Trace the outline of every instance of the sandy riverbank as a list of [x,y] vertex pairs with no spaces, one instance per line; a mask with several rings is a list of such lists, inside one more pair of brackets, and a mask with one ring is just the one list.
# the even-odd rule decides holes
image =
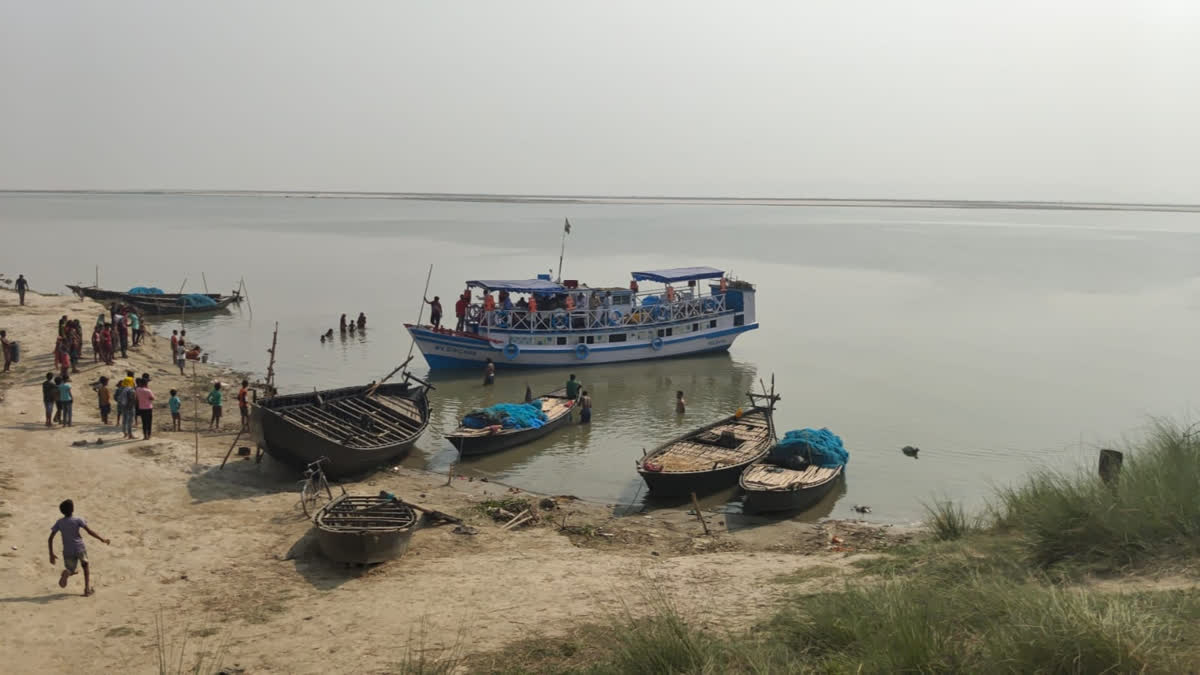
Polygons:
[[[223,665],[250,673],[387,672],[411,647],[429,649],[455,645],[464,653],[489,651],[536,634],[553,635],[614,612],[646,605],[652,587],[663,592],[700,626],[747,626],[794,586],[776,583],[779,576],[810,565],[845,565],[859,555],[907,538],[906,532],[854,523],[727,523],[721,514],[707,514],[713,536],[704,536],[697,520],[682,510],[616,518],[607,506],[566,500],[534,526],[503,533],[477,506],[486,499],[532,496],[501,485],[399,468],[382,471],[346,488],[357,495],[387,489],[410,500],[466,518],[479,533],[465,536],[446,526],[418,530],[406,558],[366,570],[350,569],[324,561],[309,543],[309,524],[298,509],[295,474],[267,458],[261,465],[235,457],[223,471],[217,468],[235,435],[201,432],[197,464],[191,423],[192,399],[184,400],[185,433],[161,432],[169,416],[159,412],[152,441],[122,441],[115,427],[100,426],[95,397],[85,383],[129,369],[150,373],[161,403],[171,387],[197,396],[169,362],[169,341],[155,336],[111,367],[91,363],[90,352],[76,381],[75,426],[68,429],[43,427],[39,383],[48,369],[56,319],[65,313],[89,323],[102,309],[97,303],[68,296],[27,296],[27,307],[16,307],[16,293],[0,291],[0,326],[22,345],[22,361],[0,379],[0,626],[0,659],[11,672],[147,672],[157,667],[155,617],[163,618],[167,647],[178,650],[186,638],[188,655],[226,643]],[[74,498],[78,514],[113,544],[87,540],[97,594],[83,599],[81,576],[64,591],[56,585],[58,569],[48,562],[45,541],[62,499]],[[203,364],[198,370],[202,391],[213,378],[229,382],[237,376]]]

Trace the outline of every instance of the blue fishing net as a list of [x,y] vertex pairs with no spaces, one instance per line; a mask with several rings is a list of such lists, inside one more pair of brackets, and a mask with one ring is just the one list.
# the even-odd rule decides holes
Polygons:
[[129,294],[140,295],[160,295],[164,294],[162,289],[155,287],[146,287],[138,286],[130,289]]
[[204,294],[186,294],[181,296],[181,303],[185,306],[191,308],[209,307],[217,305],[216,301]]
[[479,429],[494,425],[499,425],[507,429],[520,429],[537,428],[543,425],[547,418],[541,409],[541,399],[526,403],[516,404],[502,403],[486,408],[474,410],[464,417],[462,423],[466,428]]
[[787,468],[800,469],[809,464],[824,468],[833,468],[844,466],[848,461],[848,452],[844,449],[842,440],[827,429],[818,430],[806,428],[787,432],[768,455],[766,462]]

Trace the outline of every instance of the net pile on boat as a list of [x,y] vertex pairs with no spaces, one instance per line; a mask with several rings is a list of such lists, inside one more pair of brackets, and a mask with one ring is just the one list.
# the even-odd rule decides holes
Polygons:
[[203,294],[185,294],[181,296],[181,301],[184,306],[191,308],[209,307],[218,304],[213,299]]
[[149,287],[137,286],[130,289],[129,294],[138,295],[163,295],[164,293],[162,289],[155,287]]
[[845,465],[848,461],[848,453],[844,448],[841,439],[827,429],[818,430],[807,428],[787,432],[766,457],[765,463],[797,470],[802,470],[809,466],[815,466],[823,468],[836,468]]
[[473,429],[482,429],[492,426],[499,426],[506,429],[527,429],[541,427],[548,418],[542,410],[542,401],[538,399],[527,403],[517,404],[503,403],[472,411],[463,418],[462,426]]

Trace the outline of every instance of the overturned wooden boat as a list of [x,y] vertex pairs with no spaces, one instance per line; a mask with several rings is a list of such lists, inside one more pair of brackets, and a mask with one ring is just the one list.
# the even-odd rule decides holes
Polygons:
[[830,468],[811,465],[801,470],[792,469],[765,463],[759,463],[746,467],[739,479],[739,485],[745,492],[742,510],[747,514],[787,511],[800,511],[810,508],[818,503],[828,494],[843,475],[844,465]]
[[413,508],[389,495],[357,496],[344,494],[336,498],[319,510],[314,519],[319,547],[326,557],[336,562],[360,564],[371,564],[383,562],[402,556],[407,549],[419,519]]
[[375,384],[260,399],[251,405],[251,433],[258,445],[274,458],[301,469],[322,457],[329,458],[323,469],[329,477],[352,476],[395,460],[406,454],[428,425],[430,408],[427,396],[429,384],[407,373],[400,383]]
[[481,455],[494,452],[524,444],[545,436],[564,425],[568,422],[575,400],[567,397],[565,387],[539,396],[542,403],[542,412],[548,417],[542,426],[534,428],[514,428],[510,429],[489,427],[481,429],[469,428],[461,425],[445,437],[460,451],[461,456]]
[[734,486],[745,467],[759,461],[768,453],[774,442],[773,408],[779,397],[773,394],[751,394],[752,403],[762,398],[765,403],[722,419],[664,443],[637,461],[637,470],[645,482],[652,496],[675,497],[711,492]]

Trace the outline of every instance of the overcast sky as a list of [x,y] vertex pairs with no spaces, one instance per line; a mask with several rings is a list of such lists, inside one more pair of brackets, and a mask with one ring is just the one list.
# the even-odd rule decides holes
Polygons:
[[0,188],[356,190],[558,194],[891,197],[1200,202],[1200,2],[965,2],[961,0],[707,3],[650,1],[343,2],[295,0],[97,2],[0,0]]

